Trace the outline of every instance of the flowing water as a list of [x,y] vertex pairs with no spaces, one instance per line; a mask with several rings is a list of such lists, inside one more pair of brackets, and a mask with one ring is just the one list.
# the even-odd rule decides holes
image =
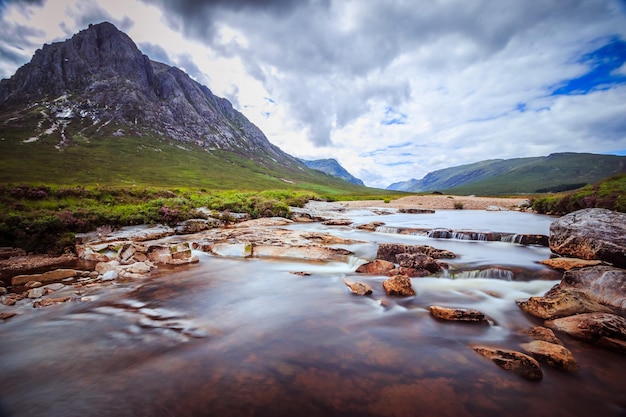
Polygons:
[[[368,232],[346,227],[328,227],[313,223],[289,226],[309,230],[321,230],[366,242],[345,247],[356,253],[349,263],[318,263],[297,261],[223,258],[201,253],[199,264],[159,269],[146,281],[116,285],[91,296],[91,302],[73,302],[35,310],[0,323],[0,416],[459,416],[549,416],[626,416],[626,360],[623,356],[561,336],[580,364],[580,371],[568,374],[543,364],[544,380],[534,383],[505,371],[470,349],[475,343],[520,350],[520,344],[528,340],[525,331],[542,322],[521,312],[514,301],[545,293],[560,277],[536,262],[550,256],[549,248],[511,243],[441,239],[389,233],[392,229]],[[356,275],[355,266],[374,257],[378,242],[425,244],[454,251],[460,257],[448,260],[452,269],[438,276],[412,279],[416,297],[397,298],[385,296],[381,284],[385,277]],[[364,210],[345,214],[359,224],[381,219],[389,227],[440,227],[481,231],[548,234],[551,217],[512,212],[439,211],[435,214],[375,216]],[[438,321],[429,315],[429,305],[476,308],[490,316],[493,325],[476,325]],[[352,296],[342,281],[347,277],[369,283],[375,289],[372,296]]]

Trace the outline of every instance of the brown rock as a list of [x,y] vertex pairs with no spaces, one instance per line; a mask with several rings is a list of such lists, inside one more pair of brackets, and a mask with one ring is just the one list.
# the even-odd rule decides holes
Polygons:
[[540,366],[536,359],[517,351],[485,346],[474,346],[473,349],[481,355],[486,357],[499,366],[508,371],[510,371],[523,377],[530,380],[537,381],[541,380],[544,377]]
[[528,331],[528,334],[536,340],[544,341],[555,344],[559,345],[563,345],[562,341],[557,337],[551,329],[541,326],[536,326]]
[[38,308],[45,307],[66,302],[72,299],[68,296],[65,297],[52,298],[48,298],[33,302],[33,306],[34,308]]
[[611,263],[618,267],[626,268],[626,213],[620,213],[605,209],[595,208],[572,212],[558,219],[551,224],[550,229],[549,245],[551,250],[559,255],[576,257],[589,260],[598,259]]
[[359,282],[354,281],[347,278],[344,278],[343,282],[350,290],[353,294],[360,295],[367,295],[372,294],[373,290],[372,287],[365,283]]
[[392,262],[396,262],[396,255],[403,253],[421,253],[429,256],[435,259],[448,258],[456,258],[455,254],[447,250],[439,249],[426,245],[406,245],[391,243],[383,243],[378,246],[376,258],[386,260]]
[[581,268],[585,267],[598,265],[602,263],[602,261],[596,260],[586,260],[577,258],[559,257],[540,261],[540,263],[556,269],[566,270],[570,270],[576,268]]
[[429,209],[409,208],[401,208],[397,211],[400,213],[409,214],[430,214],[435,213],[435,210]]
[[356,227],[357,229],[370,231],[374,231],[379,227],[385,225],[385,223],[384,222],[380,222],[374,221],[376,222],[372,222],[365,224],[360,225]]
[[6,320],[13,317],[17,315],[17,313],[13,312],[10,312],[6,313],[0,313],[0,320]]
[[486,323],[486,318],[484,313],[480,311],[472,309],[462,308],[449,308],[437,306],[430,306],[429,309],[430,313],[435,317],[442,319],[451,321],[472,322],[476,323],[479,322]]
[[529,352],[535,357],[541,361],[543,361],[552,366],[567,371],[575,371],[579,369],[579,366],[571,352],[568,349],[561,345],[539,340],[535,340],[521,345],[523,349]]
[[77,275],[77,271],[70,269],[57,269],[40,274],[24,275],[18,275],[13,277],[11,282],[13,286],[19,285],[23,285],[30,281],[37,281],[43,283],[58,281],[71,277],[75,277]]
[[356,270],[357,273],[363,273],[379,275],[387,275],[391,270],[395,268],[394,263],[380,259],[376,259],[376,260],[360,265]]
[[423,269],[428,271],[434,273],[438,272],[442,270],[441,266],[432,257],[422,253],[402,253],[396,255],[396,260],[400,267],[410,268],[415,269]]
[[389,275],[406,275],[410,277],[423,277],[431,275],[431,272],[425,269],[418,269],[412,268],[400,267],[391,271],[390,271]]
[[621,349],[626,347],[626,318],[617,315],[606,313],[587,313],[546,321],[545,325],[551,329],[564,332],[574,338],[585,341],[599,344],[599,345],[626,353],[626,349]]
[[350,225],[354,222],[348,219],[330,219],[322,222],[323,225],[338,226],[348,226]]
[[569,316],[575,314],[594,312],[611,312],[609,308],[600,304],[585,292],[572,288],[563,288],[558,285],[556,285],[542,297],[531,297],[525,301],[521,300],[515,301],[523,311],[540,318],[546,319]]
[[383,287],[385,291],[388,295],[397,296],[414,296],[415,292],[411,284],[410,277],[403,275],[397,275],[383,282]]

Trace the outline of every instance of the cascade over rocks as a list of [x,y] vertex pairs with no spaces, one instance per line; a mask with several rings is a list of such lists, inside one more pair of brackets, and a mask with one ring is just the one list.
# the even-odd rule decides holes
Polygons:
[[550,229],[549,246],[552,251],[560,255],[575,257],[588,260],[597,259],[608,262],[617,267],[626,268],[626,213],[620,213],[605,209],[594,208],[581,210],[568,214],[558,219],[551,224]]

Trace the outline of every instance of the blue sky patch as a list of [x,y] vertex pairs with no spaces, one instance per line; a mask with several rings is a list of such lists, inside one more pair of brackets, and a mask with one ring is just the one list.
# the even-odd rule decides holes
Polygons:
[[385,115],[383,119],[380,123],[383,125],[401,125],[406,124],[407,116],[406,114],[397,111],[392,107],[387,107],[385,111]]
[[589,72],[577,78],[567,80],[552,92],[552,95],[568,95],[585,94],[593,90],[603,89],[607,89],[617,84],[626,83],[626,72],[622,67],[626,62],[626,42],[614,37],[608,44],[590,53],[583,55],[577,62],[591,66]]

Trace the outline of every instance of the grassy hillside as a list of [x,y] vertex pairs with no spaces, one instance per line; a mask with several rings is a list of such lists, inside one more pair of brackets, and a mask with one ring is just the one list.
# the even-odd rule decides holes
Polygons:
[[569,193],[563,193],[535,198],[532,203],[533,209],[540,213],[563,214],[586,208],[605,208],[626,213],[626,174],[619,174]]

